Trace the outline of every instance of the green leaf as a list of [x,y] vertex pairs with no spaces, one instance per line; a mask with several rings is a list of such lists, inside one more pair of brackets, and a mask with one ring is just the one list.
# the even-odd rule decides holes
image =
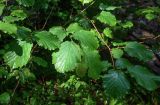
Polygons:
[[81,4],[87,4],[93,1],[94,0],[78,0],[83,3]]
[[130,88],[130,84],[128,80],[126,78],[124,74],[119,72],[114,71],[110,71],[108,75],[107,73],[103,78],[103,85],[106,92],[109,96],[115,98],[119,98],[123,96],[128,92]]
[[17,30],[17,29],[16,25],[8,23],[7,23],[0,21],[0,30],[4,32],[5,33],[12,34],[16,34]]
[[[139,85],[150,91],[152,91],[158,88],[160,86],[155,82],[158,81],[160,81],[160,77],[153,74],[146,68],[142,66],[137,65],[129,68],[128,69],[129,73],[134,77]],[[156,80],[155,79],[156,77]]]
[[11,23],[21,20],[17,17],[9,16],[4,16],[3,19],[4,22]]
[[5,7],[5,5],[4,4],[0,4],[0,16],[1,16]]
[[[16,50],[12,50],[8,52],[4,55],[4,60],[7,64],[8,65],[13,69],[15,68],[22,67],[27,64],[30,58],[31,52],[32,47],[33,45],[24,41],[19,41],[19,45],[15,45],[18,43],[13,43],[16,44],[12,46],[18,46],[17,48],[15,47],[13,48]],[[18,49],[18,47],[19,47],[21,48]],[[19,51],[14,51],[17,50]]]
[[127,21],[127,22],[122,24],[122,27],[125,28],[129,28],[133,27],[133,23],[131,21]]
[[143,45],[139,43],[135,42],[128,42],[127,44],[126,42],[126,47],[124,49],[128,54],[129,56],[138,58],[139,60],[144,61],[144,62],[152,59],[153,55],[154,54]]
[[109,38],[113,38],[112,32],[109,28],[105,28],[103,32],[105,36]]
[[147,14],[146,13],[145,18],[150,21],[156,18],[156,15],[149,13],[151,14]]
[[115,64],[117,68],[121,69],[125,69],[133,65],[126,59],[124,58],[120,58],[116,60]]
[[116,17],[111,13],[110,12],[102,11],[98,17],[96,18],[101,22],[107,24],[110,26],[115,26],[117,23]]
[[78,45],[77,45],[73,42],[65,41],[67,42],[63,42],[61,45],[59,52],[55,53],[52,54],[52,63],[55,64],[55,67],[58,72],[62,73],[70,71],[73,71],[77,65],[78,61],[82,60],[81,59],[81,51]]
[[78,31],[84,29],[77,23],[73,23],[69,25],[67,29],[66,29],[68,33],[74,33]]
[[64,29],[64,28],[60,26],[55,26],[57,27],[53,27],[49,29],[49,33],[50,32],[54,35],[56,35],[59,39],[60,41],[64,41],[62,40],[68,35]]
[[8,104],[10,100],[10,94],[6,92],[5,92],[1,94],[0,95],[0,103],[3,104]]
[[73,37],[81,42],[81,46],[83,47],[87,47],[91,49],[97,49],[99,45],[98,43],[98,39],[97,39],[95,34],[94,33],[90,31],[81,30],[77,32],[73,35]]
[[23,27],[18,27],[17,32],[17,34],[15,35],[17,38],[18,39],[24,40],[29,42],[30,40],[31,42],[31,29],[27,28],[22,26]]
[[85,63],[88,67],[88,76],[92,78],[97,79],[99,78],[100,74],[104,68],[103,69],[103,64],[100,60],[100,56],[97,50],[91,50],[87,48],[85,48],[84,51],[84,55]]
[[20,5],[27,6],[25,7],[33,6],[35,2],[35,0],[16,0]]
[[11,12],[11,16],[17,17],[19,20],[24,20],[27,16],[27,14],[22,10],[14,10]]
[[113,57],[117,59],[122,57],[123,53],[123,50],[117,48],[113,48],[111,52],[113,56]]
[[76,70],[76,74],[80,77],[84,77],[85,76],[87,72],[87,68],[88,68],[86,64],[83,62],[81,63],[79,63]]
[[41,46],[45,48],[46,49],[50,50],[54,50],[60,46],[60,42],[56,36],[51,34],[51,33],[46,31],[43,31],[39,32],[35,34],[36,40],[39,46]]
[[122,7],[113,6],[109,6],[102,3],[101,3],[99,7],[101,11],[102,10],[112,11],[116,9],[120,8]]
[[33,56],[32,58],[33,62],[37,63],[38,65],[43,67],[47,67],[48,65],[47,61],[40,57]]

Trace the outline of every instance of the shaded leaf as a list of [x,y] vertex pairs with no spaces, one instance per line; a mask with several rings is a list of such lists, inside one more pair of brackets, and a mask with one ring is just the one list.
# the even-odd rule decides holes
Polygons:
[[129,73],[134,77],[139,85],[150,91],[152,91],[158,88],[159,87],[157,83],[156,82],[156,81],[160,81],[160,77],[153,74],[146,68],[142,66],[137,65],[129,68],[128,69]]
[[1,16],[5,7],[5,5],[4,4],[0,4],[0,16]]
[[101,61],[100,60],[100,56],[97,50],[91,50],[87,48],[85,48],[84,51],[85,56],[84,54],[85,63],[88,67],[88,76],[92,78],[97,79],[99,78],[100,74],[104,68],[102,67],[104,67]]
[[35,0],[16,0],[19,4],[27,7],[29,6],[33,6],[35,2]]
[[32,58],[33,62],[37,63],[39,66],[46,67],[48,66],[48,62],[42,58],[41,57],[33,56]]
[[[33,45],[24,41],[19,41],[19,47],[20,45],[21,49],[15,49],[18,50],[19,53],[17,53],[17,52],[13,50],[8,52],[4,55],[4,60],[7,64],[8,65],[13,69],[16,68],[21,67],[27,64],[29,60],[31,54],[31,50]],[[16,42],[15,44],[17,44]],[[23,51],[20,51],[21,50]]]
[[6,92],[5,92],[1,94],[0,95],[0,103],[3,104],[8,104],[10,100],[10,94]]
[[114,98],[119,98],[123,96],[128,92],[130,88],[130,84],[128,80],[126,78],[123,73],[118,72],[114,71],[110,71],[108,75],[107,73],[103,78],[103,85],[105,90],[108,95]]
[[126,42],[126,47],[124,49],[128,54],[128,55],[132,57],[136,57],[138,59],[142,61],[147,61],[152,59],[153,53],[149,50],[143,45],[136,42],[128,42],[127,44]]
[[118,59],[117,59],[115,63],[116,67],[121,69],[125,69],[133,65],[126,59],[124,58],[120,58]]

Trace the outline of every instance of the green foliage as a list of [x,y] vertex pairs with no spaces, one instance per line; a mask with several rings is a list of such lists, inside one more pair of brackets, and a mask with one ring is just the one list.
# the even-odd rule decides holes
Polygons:
[[150,91],[152,91],[156,89],[157,87],[158,89],[158,84],[155,82],[160,81],[160,77],[153,74],[154,73],[149,72],[149,70],[147,68],[137,65],[136,66],[130,67],[128,70],[131,75],[135,78],[138,84]]
[[4,22],[0,21],[0,30],[4,32],[5,33],[12,34],[16,34],[17,30],[17,29],[16,25]]
[[118,58],[117,59],[122,57],[123,53],[123,50],[117,48],[113,48],[111,52],[112,52],[114,58]]
[[100,22],[104,23],[110,26],[115,26],[117,23],[116,17],[111,13],[110,12],[102,11],[98,17],[97,18]]
[[60,46],[60,42],[56,36],[51,34],[52,33],[45,31],[41,31],[43,32],[39,32],[35,34],[35,38],[39,46],[41,46],[45,48],[46,49],[50,50],[54,50]]
[[27,43],[29,42],[22,41],[18,41],[18,46],[17,43],[12,43],[16,45],[11,45],[16,47],[14,48],[18,48],[17,49],[9,51],[4,55],[4,60],[7,64],[8,65],[12,68],[12,69],[21,67],[25,66],[28,62],[30,58],[31,54],[31,51],[33,44]]
[[[158,74],[155,75],[152,71],[157,71],[159,72],[156,60],[154,53],[159,52],[160,46],[158,33],[160,10],[157,4],[150,1],[146,4],[140,0],[127,1],[121,0],[110,1],[98,0],[25,0],[0,0],[0,61],[0,104],[21,105],[160,105],[158,92],[159,88],[160,78]],[[149,62],[153,62],[155,65],[151,68]]]
[[95,34],[94,33],[90,31],[80,30],[81,31],[77,31],[73,36],[74,38],[80,41],[82,47],[86,47],[90,49],[97,49],[99,45],[98,43],[98,39],[97,39]]
[[126,47],[124,49],[128,54],[128,55],[132,57],[136,57],[138,59],[143,61],[147,61],[151,59],[152,59],[153,54],[152,53],[151,51],[146,48],[145,49],[145,45],[144,47],[143,45],[136,42],[128,42],[127,44],[126,42]]
[[64,27],[58,26],[54,27],[53,27],[49,29],[49,33],[50,32],[54,35],[56,35],[59,39],[60,41],[64,41],[63,40],[67,35],[66,31],[62,28]]

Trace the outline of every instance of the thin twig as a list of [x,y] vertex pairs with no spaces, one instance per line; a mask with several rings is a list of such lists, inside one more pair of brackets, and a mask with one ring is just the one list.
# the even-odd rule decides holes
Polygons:
[[114,68],[115,68],[115,64],[111,51],[111,49],[107,43],[103,40],[102,36],[98,30],[95,24],[94,25],[94,21],[90,20],[90,21],[98,34],[100,39],[105,45],[108,49],[110,54],[111,59],[113,67]]
[[81,14],[85,11],[96,2],[94,1],[90,3],[87,7],[82,10],[76,15],[73,17],[62,26],[65,26],[75,19],[75,18]]
[[14,89],[12,95],[11,93],[11,98],[9,102],[9,105],[11,105],[12,100],[15,93],[19,85],[19,80],[18,80],[16,85]]
[[46,19],[46,20],[42,28],[42,31],[44,29],[52,13],[54,8],[56,7],[53,6],[47,18]]

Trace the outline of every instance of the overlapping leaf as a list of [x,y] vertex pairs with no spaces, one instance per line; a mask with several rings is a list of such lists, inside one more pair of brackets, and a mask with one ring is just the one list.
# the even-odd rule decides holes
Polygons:
[[50,32],[44,31],[40,31],[42,32],[39,32],[35,34],[36,40],[39,46],[41,46],[45,48],[46,49],[50,50],[54,50],[60,46],[60,42],[58,38],[54,35],[53,36]]
[[99,78],[100,74],[101,73],[103,69],[103,65],[101,61],[100,60],[100,56],[97,50],[91,50],[87,48],[85,48],[84,51],[85,54],[84,55],[85,63],[88,67],[88,76],[95,79]]
[[77,32],[73,35],[73,37],[81,42],[81,46],[83,47],[87,47],[91,49],[97,49],[99,45],[98,42],[98,40],[93,32],[84,30],[81,30]]
[[123,49],[128,53],[129,56],[138,58],[139,60],[143,61],[147,61],[151,59],[152,59],[153,54],[151,54],[153,53],[144,46],[143,45],[136,42],[129,42],[125,45],[127,46]]
[[[19,51],[15,51],[14,50],[12,51],[7,52],[4,56],[4,60],[8,66],[9,65],[13,70],[15,68],[22,67],[28,63],[29,59],[31,54],[32,44],[28,43],[24,41],[19,41],[19,47],[22,47],[19,49],[15,49]],[[15,44],[17,44],[16,42]],[[20,51],[18,50],[22,50]],[[20,53],[17,53],[18,52]]]
[[160,77],[153,74],[146,68],[142,66],[136,65],[137,66],[130,67],[128,70],[130,74],[134,77],[139,85],[150,91],[152,91],[159,87],[157,83],[156,82],[156,81],[160,81]]
[[7,23],[0,21],[0,30],[6,33],[11,34],[16,34],[17,30],[17,29],[16,25],[8,23]]
[[60,41],[64,41],[63,40],[67,35],[67,34],[63,27],[59,26],[55,26],[57,27],[53,27],[49,29],[49,33],[50,32],[54,35],[56,35],[59,39]]

